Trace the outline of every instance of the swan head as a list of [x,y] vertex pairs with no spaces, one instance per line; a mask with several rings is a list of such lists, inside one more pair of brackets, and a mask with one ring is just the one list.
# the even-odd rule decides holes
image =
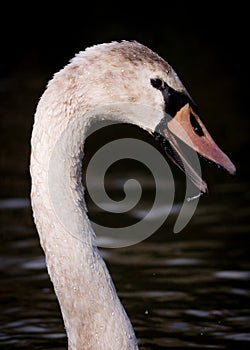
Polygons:
[[[76,98],[80,107],[91,108],[102,105],[110,105],[116,103],[125,103],[146,106],[160,113],[138,114],[131,122],[150,132],[155,138],[161,142],[167,154],[174,162],[180,168],[185,172],[187,168],[183,165],[188,164],[188,174],[193,183],[197,185],[202,192],[206,192],[207,188],[205,182],[200,180],[199,175],[188,162],[180,147],[180,143],[185,143],[204,158],[223,168],[231,174],[235,174],[235,167],[225,153],[217,146],[199,117],[197,106],[174,70],[164,59],[147,47],[135,41],[121,41],[95,45],[77,54],[63,71],[68,77],[65,81],[70,94],[66,99],[71,101],[74,97],[74,91],[78,92]],[[60,79],[61,72],[57,73]],[[72,90],[68,88],[72,84]]]

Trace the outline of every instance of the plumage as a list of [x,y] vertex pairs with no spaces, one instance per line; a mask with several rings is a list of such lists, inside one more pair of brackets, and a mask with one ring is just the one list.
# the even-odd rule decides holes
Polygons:
[[[95,350],[138,350],[137,340],[131,323],[119,299],[107,268],[94,242],[94,234],[87,215],[81,176],[81,170],[84,142],[88,128],[99,111],[104,107],[106,117],[113,118],[112,106],[117,109],[122,104],[147,106],[159,112],[152,115],[115,113],[121,121],[137,125],[153,134],[164,121],[167,103],[176,103],[176,96],[184,96],[185,106],[178,102],[177,118],[192,114],[197,122],[204,131],[204,135],[197,135],[190,121],[187,127],[190,137],[194,139],[194,148],[199,151],[199,140],[206,138],[206,157],[225,167],[231,174],[236,170],[225,154],[216,146],[198,117],[192,110],[192,99],[175,72],[169,64],[150,49],[135,41],[122,41],[92,46],[77,54],[63,69],[56,73],[49,83],[39,102],[36,110],[31,142],[32,148],[30,166],[32,185],[31,197],[34,218],[46,259],[47,266],[60,306],[68,338],[68,348],[72,350],[88,349]],[[172,115],[162,130],[169,138],[170,144],[178,155],[179,150],[174,140],[175,133],[181,138],[177,130],[171,130],[171,121]],[[193,171],[193,178],[205,192],[206,187]],[[152,83],[152,79],[159,79],[163,84]],[[187,123],[187,118],[181,118]]]

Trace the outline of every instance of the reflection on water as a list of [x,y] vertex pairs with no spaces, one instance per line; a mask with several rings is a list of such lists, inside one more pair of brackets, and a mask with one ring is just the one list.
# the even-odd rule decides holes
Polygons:
[[[139,244],[121,249],[103,249],[102,254],[110,270],[122,301],[133,323],[142,350],[157,349],[204,349],[248,349],[250,345],[250,264],[249,259],[250,241],[248,219],[250,212],[248,184],[234,182],[229,185],[225,183],[215,185],[212,195],[201,200],[195,215],[184,231],[176,235],[168,233],[165,225],[153,236]],[[67,343],[58,305],[46,271],[44,258],[33,223],[28,199],[12,200],[0,202],[0,213],[2,221],[0,256],[1,282],[0,288],[1,304],[1,324],[0,333],[1,349],[66,349]],[[138,218],[144,209],[140,207],[133,215]],[[101,214],[93,209],[91,214],[93,219]],[[171,215],[173,220],[178,212],[177,205]]]

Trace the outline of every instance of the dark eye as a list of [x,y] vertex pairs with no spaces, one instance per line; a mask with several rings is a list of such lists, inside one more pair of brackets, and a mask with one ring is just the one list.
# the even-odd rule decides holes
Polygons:
[[154,79],[149,80],[151,81],[151,85],[155,88],[161,91],[165,89],[167,85],[165,82],[158,78]]

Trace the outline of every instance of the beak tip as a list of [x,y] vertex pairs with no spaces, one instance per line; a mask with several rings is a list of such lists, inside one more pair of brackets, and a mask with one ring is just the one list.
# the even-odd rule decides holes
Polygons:
[[231,175],[236,175],[237,168],[236,170],[236,168],[233,164],[233,168],[231,172]]
[[226,171],[231,175],[235,175],[236,173],[236,168],[232,161],[229,158],[226,154],[222,153],[222,156],[216,159],[215,162],[219,168],[223,168]]
[[230,175],[234,176],[235,174],[236,176],[236,168],[234,164],[230,161],[230,162],[226,168],[226,169]]

